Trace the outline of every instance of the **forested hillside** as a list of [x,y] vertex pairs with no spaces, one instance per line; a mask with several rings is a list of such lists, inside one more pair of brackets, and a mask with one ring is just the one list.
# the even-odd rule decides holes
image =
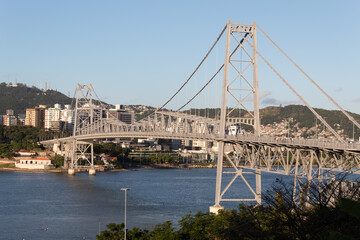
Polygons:
[[13,109],[16,115],[25,113],[27,108],[31,108],[35,107],[39,105],[45,105],[48,107],[53,107],[54,104],[59,103],[63,105],[66,104],[71,104],[72,99],[61,93],[57,91],[52,90],[48,90],[45,92],[35,87],[29,87],[23,84],[18,84],[17,87],[7,86],[6,87],[6,83],[0,83],[0,115],[6,114],[6,109]]

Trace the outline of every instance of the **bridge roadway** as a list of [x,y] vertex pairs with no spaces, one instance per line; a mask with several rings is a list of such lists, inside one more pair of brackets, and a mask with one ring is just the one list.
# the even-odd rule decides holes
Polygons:
[[337,153],[353,153],[355,154],[360,153],[360,143],[344,143],[328,141],[322,141],[315,139],[282,138],[265,136],[255,137],[257,136],[246,136],[240,135],[236,136],[228,135],[222,137],[217,134],[195,133],[181,133],[165,131],[122,131],[120,132],[94,133],[55,139],[43,141],[39,142],[45,145],[49,145],[68,142],[76,140],[77,141],[91,141],[97,139],[120,138],[149,138],[189,140],[198,140],[214,142],[222,141],[228,143],[244,145],[244,144],[251,145],[275,147],[280,147],[296,149],[320,150]]

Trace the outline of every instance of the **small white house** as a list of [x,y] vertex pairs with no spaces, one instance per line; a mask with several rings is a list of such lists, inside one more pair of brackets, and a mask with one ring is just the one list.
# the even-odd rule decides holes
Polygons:
[[47,169],[55,167],[51,164],[51,160],[48,158],[26,158],[19,160],[19,163],[16,162],[15,165],[17,168],[30,169]]

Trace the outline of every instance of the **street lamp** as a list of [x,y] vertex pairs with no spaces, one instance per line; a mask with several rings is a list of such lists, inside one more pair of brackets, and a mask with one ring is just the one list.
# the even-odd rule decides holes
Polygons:
[[124,203],[125,207],[124,220],[124,240],[126,240],[126,228],[127,230],[126,225],[126,204],[127,206],[126,199],[126,194],[128,190],[129,192],[130,188],[121,188],[121,190],[125,192],[125,205]]

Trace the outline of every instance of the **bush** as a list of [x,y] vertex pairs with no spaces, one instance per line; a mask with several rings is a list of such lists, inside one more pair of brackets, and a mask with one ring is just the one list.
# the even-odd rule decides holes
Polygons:
[[[188,214],[179,221],[179,229],[177,230],[172,227],[171,222],[167,222],[155,226],[152,231],[135,228],[127,232],[128,239],[191,239],[195,240],[218,239],[339,239],[357,239],[360,235],[360,216],[359,187],[352,189],[352,194],[344,198],[338,189],[336,184],[344,181],[331,182],[322,186],[321,190],[319,190],[319,184],[313,184],[307,183],[301,187],[307,187],[309,194],[309,201],[305,204],[299,204],[294,201],[292,185],[286,185],[280,181],[275,185],[264,196],[264,205],[255,206],[239,205],[238,210],[226,210],[220,211],[217,215],[207,212],[199,212],[194,215]],[[109,230],[103,231],[97,238],[98,240],[105,239],[121,239],[123,235],[123,224],[118,225],[110,224],[108,226]]]

